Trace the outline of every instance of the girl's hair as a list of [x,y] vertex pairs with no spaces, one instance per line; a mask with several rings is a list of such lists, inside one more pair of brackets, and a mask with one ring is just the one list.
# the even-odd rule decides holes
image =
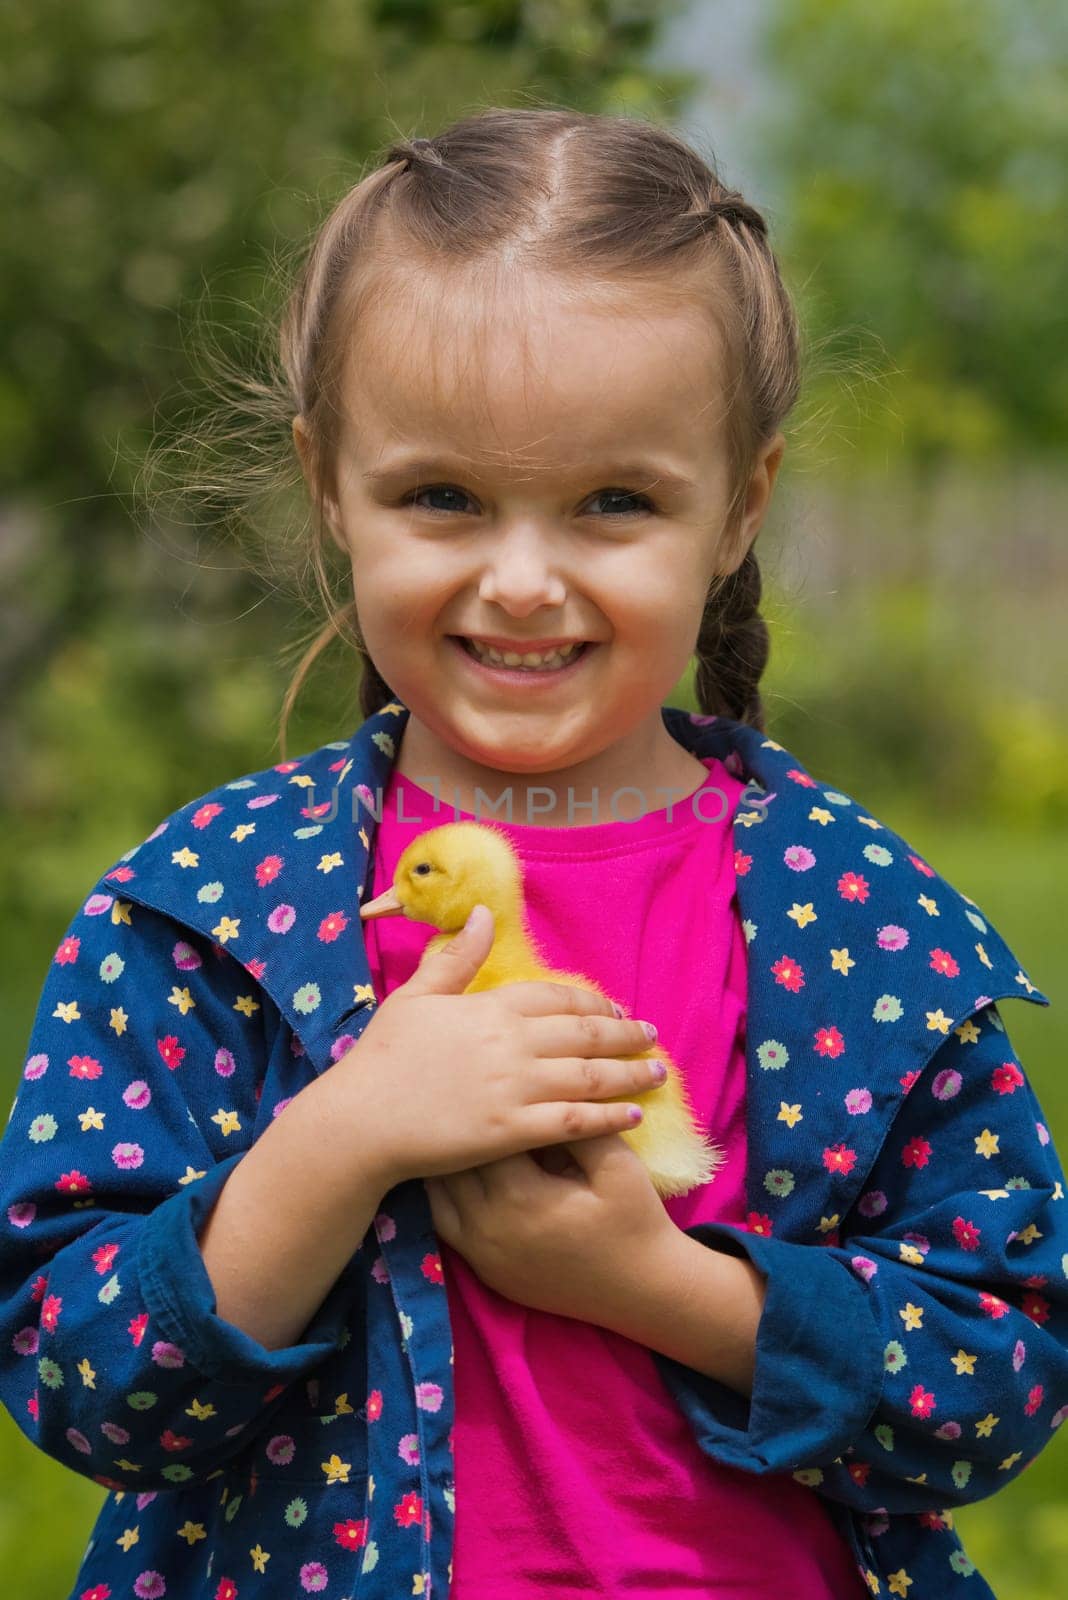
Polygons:
[[[317,511],[308,554],[328,616],[296,668],[282,704],[280,732],[283,755],[289,713],[310,667],[335,634],[348,639],[363,660],[359,702],[365,718],[394,698],[359,636],[358,597],[334,598],[323,559],[328,543],[323,502],[334,493],[344,365],[369,303],[381,308],[392,288],[414,273],[438,283],[445,274],[531,269],[608,296],[646,289],[659,305],[702,309],[718,331],[723,357],[723,411],[728,469],[727,534],[738,529],[760,447],[772,438],[798,398],[800,330],[760,212],[721,181],[715,169],[671,130],[636,118],[557,109],[489,107],[455,121],[434,137],[401,141],[333,207],[315,236],[282,308],[277,356],[284,373],[284,411],[302,414],[307,438],[307,467]],[[761,612],[761,573],[752,547],[734,573],[712,578],[696,641],[695,693],[703,713],[727,715],[765,730],[759,683],[769,655],[769,634]]]

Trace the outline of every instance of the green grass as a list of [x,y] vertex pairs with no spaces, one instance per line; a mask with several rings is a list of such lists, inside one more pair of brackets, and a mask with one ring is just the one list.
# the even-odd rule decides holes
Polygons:
[[[1002,1012],[1011,1040],[1034,1085],[1062,1160],[1068,1152],[1068,1081],[1062,1067],[1068,1056],[1068,924],[1060,904],[1068,887],[1068,838],[908,815],[895,805],[864,796],[874,815],[899,833],[957,888],[974,900],[1011,946],[1030,978],[1052,1000],[1049,1007],[1004,1001]],[[24,1600],[66,1600],[103,1492],[87,1480],[50,1461],[25,1440],[6,1413],[0,1412],[0,1571],[6,1580],[2,1593]],[[1068,1552],[1068,1519],[1064,1515],[1068,1485],[1068,1451],[1056,1438],[1035,1464],[991,1499],[957,1513],[957,1524],[970,1554],[1001,1600],[1056,1600],[1063,1592],[1063,1571]],[[15,1014],[26,1021],[17,1047],[20,1055],[32,1020],[33,989],[52,954],[47,941],[32,957],[18,956],[15,970],[21,973]],[[13,1088],[14,1070],[4,1078]]]
[[67,1600],[96,1514],[104,1499],[104,1490],[53,1461],[26,1441],[7,1412],[0,1409],[0,1570],[3,1594],[19,1600]]

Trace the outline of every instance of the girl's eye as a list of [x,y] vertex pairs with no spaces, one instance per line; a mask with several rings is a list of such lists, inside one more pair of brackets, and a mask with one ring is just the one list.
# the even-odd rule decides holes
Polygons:
[[[609,490],[598,493],[593,500],[624,501],[638,502],[638,509],[604,512],[608,516],[627,516],[640,515],[653,512],[655,508],[652,501],[645,495],[630,491]],[[471,499],[454,486],[444,484],[431,486],[415,491],[404,500],[404,504],[419,504],[422,497],[431,495],[459,497],[462,501]],[[419,506],[435,514],[445,514],[462,509],[455,504],[443,507]]]
[[599,492],[594,499],[617,500],[627,500],[641,503],[637,511],[605,513],[607,515],[623,516],[650,513],[655,509],[651,500],[645,495],[636,492],[626,491],[608,490]]
[[[418,504],[422,496],[429,495],[455,496],[461,499],[470,499],[465,494],[454,486],[446,485],[434,485],[415,491],[404,499],[404,504]],[[443,508],[427,506],[419,507],[435,514],[441,514],[460,509],[455,504]]]

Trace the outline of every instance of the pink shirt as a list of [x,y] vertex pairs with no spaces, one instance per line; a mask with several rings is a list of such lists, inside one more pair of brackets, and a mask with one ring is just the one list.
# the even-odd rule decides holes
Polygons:
[[[511,1600],[589,1596],[729,1596],[733,1600],[841,1600],[866,1593],[851,1554],[816,1494],[786,1474],[758,1476],[718,1463],[702,1452],[645,1346],[589,1323],[521,1306],[483,1285],[463,1257],[441,1240],[441,1255],[454,1341],[456,1522],[450,1600],[479,1600],[506,1592]],[[614,820],[569,828],[492,821],[507,833],[522,861],[528,923],[547,965],[585,972],[633,1016],[652,1019],[683,1078],[699,1123],[727,1152],[711,1183],[663,1202],[681,1229],[706,1220],[745,1225],[745,1099],[746,943],[737,912],[732,819],[743,785],[710,756],[707,779],[695,795],[636,820]],[[471,815],[456,811],[393,770],[377,834],[372,889],[375,896],[389,887],[402,850],[421,832]],[[381,1000],[410,977],[435,929],[400,917],[370,920],[365,929],[374,989]]]

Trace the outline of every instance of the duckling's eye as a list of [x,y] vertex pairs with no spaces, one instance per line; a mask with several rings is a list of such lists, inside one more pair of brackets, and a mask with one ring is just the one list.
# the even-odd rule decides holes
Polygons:
[[416,865],[413,869],[413,876],[416,875],[424,876],[430,873],[432,869],[429,863],[424,862]]

